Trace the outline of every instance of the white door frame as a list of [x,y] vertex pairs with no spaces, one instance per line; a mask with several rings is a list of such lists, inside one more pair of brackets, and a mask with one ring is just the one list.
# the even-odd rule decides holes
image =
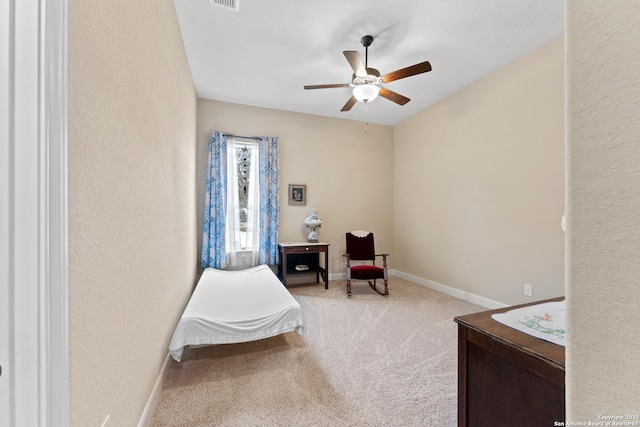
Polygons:
[[11,425],[10,398],[11,394],[9,373],[8,366],[11,356],[10,346],[11,342],[11,310],[9,286],[11,272],[10,263],[10,225],[11,218],[9,204],[11,198],[10,185],[11,164],[10,159],[11,154],[9,141],[10,129],[9,123],[10,119],[9,111],[10,105],[8,93],[10,88],[9,67],[9,47],[11,38],[10,29],[10,6],[8,1],[0,0],[0,56],[0,98],[0,364],[2,371],[0,375],[0,425]]
[[66,77],[67,55],[67,0],[0,0],[0,149],[0,363],[2,370],[0,377],[0,425],[51,427],[66,426],[69,422],[68,387],[67,288],[67,94]]

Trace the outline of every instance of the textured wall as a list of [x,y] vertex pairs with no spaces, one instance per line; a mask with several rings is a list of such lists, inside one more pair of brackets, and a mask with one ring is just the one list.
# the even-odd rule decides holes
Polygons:
[[[307,232],[303,226],[304,219],[314,207],[323,223],[320,232],[320,240],[330,243],[330,274],[344,273],[345,232],[357,229],[366,229],[376,233],[376,249],[390,253],[392,244],[392,205],[393,127],[387,126],[366,124],[358,122],[199,99],[198,106],[198,245],[200,249],[204,206],[204,186],[207,163],[207,152],[210,129],[248,136],[278,136],[280,140],[281,225],[279,234],[281,241],[306,241]],[[287,192],[288,184],[307,184],[307,206],[288,206]],[[389,266],[393,267],[394,257],[389,257]]]
[[[564,209],[564,60],[563,39],[557,39],[497,71],[395,127],[394,176],[394,267],[407,273],[507,304],[564,295],[564,236],[559,225]],[[524,283],[534,285],[534,299],[523,296]]]
[[567,419],[571,421],[598,421],[598,415],[640,415],[640,335],[638,327],[640,323],[640,140],[640,53],[638,46],[640,39],[640,12],[637,1],[627,0],[611,3],[568,0],[567,4],[568,172],[567,290],[569,329],[567,352]]
[[69,70],[69,299],[70,417],[72,426],[100,426],[109,414],[108,426],[133,426],[137,424],[166,355],[169,340],[192,288],[196,274],[195,162],[196,98],[173,3],[169,0],[116,0],[105,2],[69,0],[68,42]]

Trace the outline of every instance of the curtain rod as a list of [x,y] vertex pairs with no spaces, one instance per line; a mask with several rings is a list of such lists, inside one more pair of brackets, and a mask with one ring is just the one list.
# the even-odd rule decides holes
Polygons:
[[257,137],[245,136],[235,135],[227,133],[223,133],[224,136],[227,137],[237,138],[241,139],[260,140],[261,138],[262,137]]

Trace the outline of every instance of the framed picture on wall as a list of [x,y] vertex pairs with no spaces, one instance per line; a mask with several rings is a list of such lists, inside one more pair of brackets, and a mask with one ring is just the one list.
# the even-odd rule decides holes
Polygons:
[[288,194],[289,206],[306,206],[306,185],[293,184],[289,184],[288,189]]

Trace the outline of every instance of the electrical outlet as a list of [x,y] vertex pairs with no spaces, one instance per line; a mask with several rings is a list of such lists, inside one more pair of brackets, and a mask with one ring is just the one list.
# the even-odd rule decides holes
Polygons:
[[524,284],[524,295],[527,296],[532,296],[533,292],[533,288],[532,285],[528,284]]

